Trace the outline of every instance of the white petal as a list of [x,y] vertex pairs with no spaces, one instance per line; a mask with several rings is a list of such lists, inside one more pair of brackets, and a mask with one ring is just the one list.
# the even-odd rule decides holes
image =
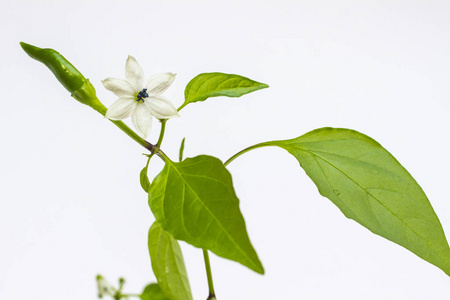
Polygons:
[[137,101],[133,98],[135,97],[128,97],[126,98],[120,98],[113,103],[108,109],[105,115],[106,118],[113,120],[121,120],[126,118],[129,117],[133,110],[137,104]]
[[145,139],[148,135],[150,132],[151,127],[152,123],[152,116],[150,110],[145,104],[136,102],[138,103],[137,104],[134,109],[131,116],[133,125],[137,130],[143,137]]
[[139,91],[143,89],[144,77],[144,73],[142,69],[134,57],[130,56],[129,55],[126,63],[125,74],[126,79],[132,83],[135,88],[135,89]]
[[112,286],[109,282],[102,278],[98,279],[97,280],[97,284],[99,295],[103,296],[105,295],[109,295],[114,296],[114,290]]
[[162,94],[171,85],[175,78],[176,74],[170,73],[162,73],[164,74],[159,74],[151,76],[148,81],[146,85],[147,90],[148,89],[147,93],[151,96],[158,96]]
[[105,88],[112,92],[119,97],[134,97],[137,92],[136,91],[132,84],[126,80],[113,78],[107,78],[101,82],[103,83],[103,84]]
[[152,96],[145,99],[145,103],[149,108],[150,110],[152,115],[159,119],[166,119],[179,116],[177,112],[177,110],[173,104],[165,98],[161,96]]

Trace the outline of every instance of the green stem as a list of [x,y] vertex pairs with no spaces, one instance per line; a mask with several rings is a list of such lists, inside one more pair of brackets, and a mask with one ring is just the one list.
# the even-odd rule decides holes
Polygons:
[[209,290],[209,294],[207,300],[216,300],[216,298],[214,290],[212,274],[210,264],[209,255],[207,250],[205,249],[203,249],[203,253],[205,264],[205,265],[207,276]]
[[153,152],[148,156],[148,160],[146,165],[147,169],[149,164],[151,158],[152,158],[155,153],[161,152],[161,150],[159,148],[162,142],[164,135],[165,130],[165,126],[167,119],[160,120],[161,122],[161,128],[160,133],[156,146],[157,150]]
[[[157,147],[149,142],[142,138],[136,133],[126,125],[126,124],[119,120],[109,120],[113,123],[129,136],[134,140],[137,142],[152,153],[158,152],[159,147]],[[101,103],[99,99],[95,96],[95,97],[90,98],[90,101],[99,104],[94,107],[93,108],[102,115],[105,116],[107,111],[107,108]]]
[[[152,153],[153,153],[157,152],[159,148],[142,138],[136,133],[126,125],[126,124],[119,120],[109,120],[113,123],[129,136],[138,143]],[[105,116],[107,109],[99,100],[97,97],[90,99],[92,100],[96,100],[99,104],[98,106],[94,107],[94,109],[104,116]]]
[[164,136],[165,130],[165,126],[168,119],[161,119],[160,122],[161,122],[161,126],[160,135],[156,144],[157,147],[160,147]]
[[188,104],[188,102],[187,104],[186,102],[182,104],[177,110],[177,112],[178,112]]
[[122,297],[128,298],[129,297],[133,297],[140,298],[140,295],[138,294],[122,294]]
[[125,124],[121,121],[113,120],[109,120],[113,123],[129,136],[134,140],[137,142],[152,153],[157,152],[159,147],[156,146],[150,143],[142,138]]
[[[205,249],[203,249],[203,254],[205,263],[205,267],[207,275],[208,284],[209,290],[209,295],[207,299],[208,300],[216,300],[215,292],[214,290],[213,281],[210,263],[208,251]],[[249,147],[244,149],[237,153],[227,160],[224,164],[226,166],[239,156],[254,149],[261,148],[261,147],[270,146],[270,142],[263,142],[265,143],[260,143]],[[180,161],[182,157],[180,153]]]
[[148,158],[145,168],[147,168],[148,171],[148,168],[150,160],[154,154],[152,153],[149,155],[143,154],[146,155]]
[[224,166],[226,166],[232,162],[235,159],[245,153],[255,149],[268,146],[272,146],[270,143],[272,142],[264,142],[262,143],[261,143],[251,146],[240,151],[228,159],[224,164]]

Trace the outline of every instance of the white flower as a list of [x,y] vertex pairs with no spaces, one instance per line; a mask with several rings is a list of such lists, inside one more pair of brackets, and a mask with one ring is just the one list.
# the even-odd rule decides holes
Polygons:
[[128,56],[125,69],[125,75],[126,79],[107,78],[102,81],[104,87],[119,97],[109,108],[106,113],[105,117],[114,120],[123,120],[131,115],[132,123],[137,130],[145,139],[150,131],[152,123],[152,116],[161,119],[167,119],[173,117],[179,116],[174,105],[161,95],[172,83],[175,78],[176,74],[170,73],[166,73],[155,75],[150,78],[144,86],[144,74],[142,69],[134,57]]
[[100,275],[97,275],[97,282],[98,294],[99,298],[101,298],[105,295],[114,296],[115,294],[115,290],[111,284],[107,281]]

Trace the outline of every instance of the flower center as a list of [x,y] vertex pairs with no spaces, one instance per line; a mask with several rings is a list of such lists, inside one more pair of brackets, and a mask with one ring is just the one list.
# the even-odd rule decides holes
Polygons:
[[139,92],[136,97],[138,102],[140,101],[144,102],[144,98],[150,97],[149,96],[147,92],[147,89],[145,88]]

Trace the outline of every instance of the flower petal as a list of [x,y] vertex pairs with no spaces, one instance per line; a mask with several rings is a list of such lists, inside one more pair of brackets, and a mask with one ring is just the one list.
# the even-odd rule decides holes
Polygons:
[[147,93],[151,96],[158,96],[162,94],[171,85],[175,78],[176,74],[170,73],[161,73],[163,74],[159,74],[151,76],[148,81],[146,85],[147,90],[148,89]]
[[138,103],[137,104],[132,112],[131,118],[134,126],[141,135],[142,135],[144,139],[149,135],[152,123],[152,116],[150,110],[145,104],[136,102]]
[[166,119],[179,116],[177,110],[173,104],[168,100],[165,98],[161,96],[151,96],[147,98],[146,98],[144,103],[147,104],[147,105],[150,110],[152,115],[159,119]]
[[129,117],[133,110],[137,104],[137,101],[132,97],[122,97],[124,98],[120,98],[113,103],[108,109],[105,115],[106,118],[113,120],[121,120],[126,118]]
[[126,79],[134,86],[137,91],[139,91],[143,89],[144,77],[144,73],[142,69],[134,57],[130,56],[129,55],[126,63],[125,74]]
[[116,96],[121,97],[134,97],[136,93],[136,90],[131,83],[126,80],[114,78],[107,78],[101,82],[103,83],[103,84],[105,88],[114,93]]

